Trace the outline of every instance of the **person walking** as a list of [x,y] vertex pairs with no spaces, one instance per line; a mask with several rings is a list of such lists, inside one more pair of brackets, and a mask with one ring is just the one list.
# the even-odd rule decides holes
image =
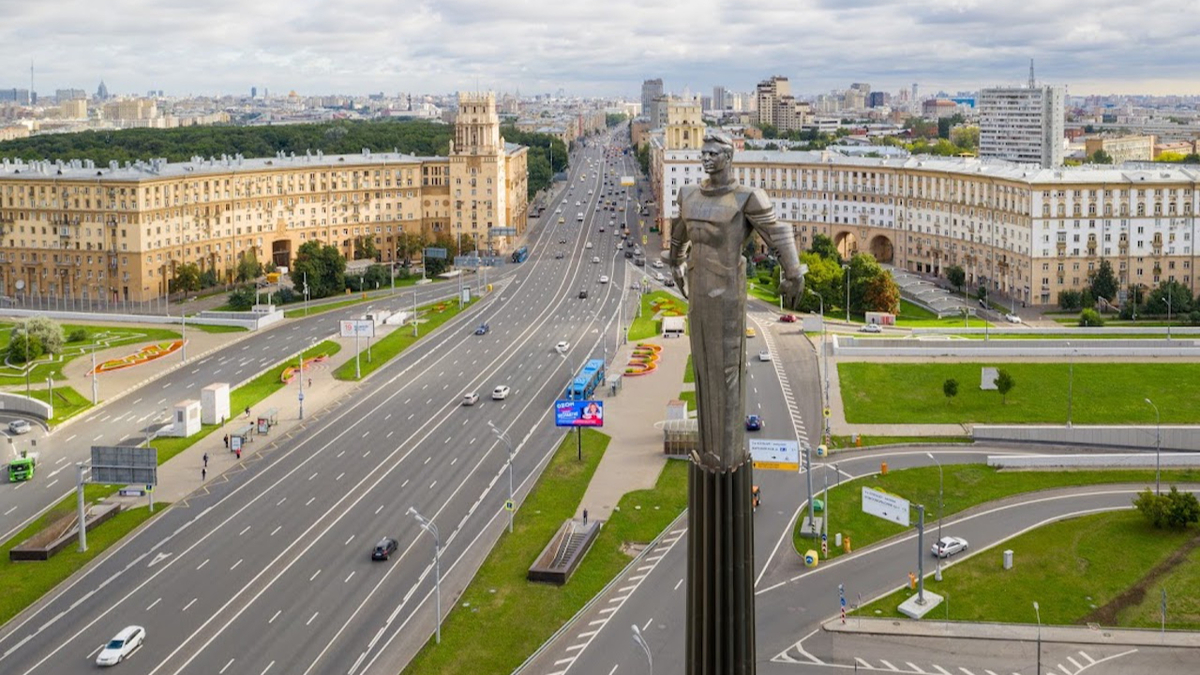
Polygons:
[[206,451],[203,456],[203,463],[205,468],[207,467],[209,458],[209,457]]
[[239,447],[236,451],[236,459],[240,460],[241,458],[241,448]]
[[206,472],[207,474],[206,468],[202,468],[202,482],[206,480]]
[[583,523],[586,527],[587,524],[588,518],[588,512],[586,508],[584,508],[582,513],[583,519]]
[[249,406],[248,405],[245,409],[245,415],[247,419],[249,419],[251,415],[251,411]]
[[230,438],[229,434],[225,434],[227,435],[224,435],[224,442],[226,449],[229,449],[230,445]]

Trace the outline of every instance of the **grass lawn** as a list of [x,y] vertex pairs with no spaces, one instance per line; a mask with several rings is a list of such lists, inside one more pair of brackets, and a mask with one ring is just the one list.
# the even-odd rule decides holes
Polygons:
[[[852,423],[1065,423],[1067,411],[1069,363],[942,363],[918,364],[843,363],[837,365],[847,420]],[[1087,363],[1074,364],[1072,423],[1079,424],[1155,424],[1154,410],[1142,400],[1149,397],[1160,409],[1163,424],[1192,424],[1200,420],[1200,363]],[[982,391],[978,386],[982,365],[1005,368],[1016,381],[1004,404],[998,391]],[[943,395],[942,382],[953,377],[960,383],[958,396],[949,400]]]
[[968,444],[973,443],[973,439],[968,436],[876,436],[859,434],[859,443],[855,443],[852,436],[832,435],[830,445],[832,449],[862,447],[910,443],[941,444],[957,443]]
[[686,504],[686,462],[668,462],[654,489],[625,494],[571,580],[562,587],[525,581],[528,568],[564,520],[573,516],[608,438],[596,432],[584,431],[584,464],[576,463],[574,439],[566,438],[530,496],[517,512],[514,535],[505,533],[443,624],[441,646],[431,640],[403,673],[415,675],[429,673],[510,673],[626,566],[631,559],[622,549],[623,543],[650,542],[679,515]]
[[692,356],[690,353],[687,358],[683,380],[684,383],[695,383],[695,375]]
[[[1154,485],[1154,470],[1103,470],[1044,472],[1040,471],[1002,471],[980,464],[944,466],[944,497],[945,515],[951,515],[972,507],[1013,495],[1051,488],[1124,483]],[[892,471],[885,475],[867,476],[830,489],[831,520],[829,530],[831,534],[839,532],[851,538],[854,548],[858,549],[910,529],[861,512],[861,487],[869,487],[885,491],[926,506],[926,523],[936,523],[939,485],[939,469],[935,466]],[[1186,471],[1163,471],[1162,483],[1166,485],[1177,482],[1195,482],[1200,480],[1200,470]],[[809,549],[811,540],[800,537],[798,530],[794,532],[794,546],[800,551]],[[842,552],[830,546],[831,558]]]
[[225,333],[244,332],[248,329],[238,326],[213,325],[203,324],[188,324],[188,328],[195,328],[207,333]]
[[628,333],[628,339],[632,341],[645,340],[659,335],[661,326],[661,317],[656,317],[656,305],[661,311],[669,306],[680,316],[686,315],[688,307],[687,302],[665,291],[655,291],[655,292],[643,295],[641,299],[641,316],[634,318]]
[[961,315],[940,318],[935,314],[913,303],[902,299],[900,305],[899,313],[896,318],[897,327],[914,328],[944,327],[948,328],[965,327],[980,328],[991,324],[974,316],[970,316],[966,325]]
[[692,411],[696,410],[696,391],[687,391],[679,393],[679,399],[686,402],[688,410]]
[[[1003,547],[1014,551],[1016,563],[1012,570],[1003,570],[997,548],[943,570],[943,582],[926,579],[927,589],[950,598],[949,618],[956,621],[1035,623],[1034,601],[1040,604],[1042,622],[1049,624],[1084,624],[1096,608],[1106,605],[1141,579],[1144,574],[1198,534],[1195,528],[1179,531],[1153,529],[1138,512],[1125,511],[1090,515],[1050,524],[1011,539]],[[867,616],[900,616],[895,607],[914,592],[906,587],[857,611]],[[940,619],[947,615],[942,607],[932,613]]]
[[[1095,333],[1081,331],[1070,335],[1054,334],[1020,333],[992,334],[988,339],[993,340],[1053,340],[1064,341],[1104,339],[1108,340],[1149,339],[1164,339],[1166,335],[1146,334],[1136,334],[1130,335]],[[968,339],[985,340],[985,334],[965,334],[954,337]]]
[[[297,364],[295,359],[290,359],[285,363],[279,363],[264,373],[230,393],[231,416],[238,417],[246,407],[252,407],[285,386],[281,379],[283,369]],[[190,437],[158,437],[151,443],[158,451],[158,461],[160,465],[218,429],[221,425],[212,425],[204,424],[198,433]],[[311,358],[324,354],[331,356],[339,352],[342,346],[335,341],[326,340],[305,351],[302,357]]]
[[[456,299],[450,299],[419,308],[418,315],[422,320],[418,322],[418,337],[413,337],[410,324],[397,327],[389,334],[371,344],[371,359],[368,360],[366,344],[363,340],[359,361],[359,369],[363,378],[385,364],[425,335],[430,333],[447,321],[468,308],[477,300],[473,300],[460,310]],[[340,380],[355,380],[355,363],[353,357],[336,370],[333,376]]]
[[[45,562],[28,562],[14,563],[9,560],[8,552],[14,546],[25,540],[62,515],[74,511],[76,497],[72,494],[0,547],[0,588],[6,589],[0,596],[0,625],[4,624],[81,568],[91,560],[99,556],[149,517],[148,508],[144,506],[123,511],[105,523],[87,533],[88,552],[80,553],[74,543]],[[98,486],[88,485],[85,489],[85,497],[90,503],[115,491],[118,486]],[[160,513],[168,504],[156,504],[156,513]]]
[[747,280],[748,294],[753,297],[776,306],[778,306],[780,300],[777,288],[774,284],[764,283],[756,278]]
[[[179,331],[157,328],[133,328],[102,326],[88,326],[73,324],[63,324],[64,339],[62,354],[56,357],[48,356],[36,361],[29,379],[34,383],[45,383],[47,376],[59,381],[66,379],[61,371],[64,364],[76,358],[89,355],[94,343],[99,350],[122,345],[140,344],[146,342],[159,342],[179,339],[181,335]],[[0,385],[24,384],[25,380],[24,370],[5,367],[0,358]],[[0,350],[6,349],[14,323],[0,324]],[[67,343],[64,338],[77,330],[83,330],[88,334],[85,339]]]
[[[82,396],[71,387],[56,385],[54,389],[54,399],[53,404],[54,417],[49,420],[51,427],[85,411],[92,407],[90,400]],[[44,388],[40,389],[32,389],[31,394],[34,399],[49,403],[49,389]],[[24,394],[23,390],[15,393]]]
[[[302,299],[287,304],[297,308],[285,310],[284,318],[300,318],[375,300],[383,299],[389,296],[378,291],[386,290],[382,288],[371,292],[375,294],[364,297],[362,292],[348,294],[345,300],[320,304],[312,304],[311,300],[306,314],[304,307],[303,295],[298,296]],[[415,277],[401,281],[397,279],[396,288],[406,287],[415,285],[421,278]]]
[[1200,630],[1200,548],[1196,548],[1177,567],[1147,586],[1141,602],[1128,606],[1117,613],[1117,625],[1132,628],[1159,628],[1161,617],[1160,612],[1161,592],[1164,588],[1167,593],[1167,625],[1175,629]]

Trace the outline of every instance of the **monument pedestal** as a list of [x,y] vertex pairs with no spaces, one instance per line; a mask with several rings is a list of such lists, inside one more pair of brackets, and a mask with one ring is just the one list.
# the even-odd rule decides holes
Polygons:
[[810,519],[807,513],[803,516],[800,533],[801,537],[815,539],[819,540],[822,532],[823,524],[823,517],[820,516]]
[[755,674],[754,573],[753,548],[752,469],[748,461],[727,474],[710,471],[692,461],[689,466],[687,613],[687,660],[685,672],[691,675],[751,675]]

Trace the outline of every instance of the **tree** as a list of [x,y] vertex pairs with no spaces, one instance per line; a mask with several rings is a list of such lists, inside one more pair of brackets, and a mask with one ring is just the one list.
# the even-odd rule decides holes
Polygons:
[[[44,316],[37,316],[13,327],[11,336],[14,340],[18,334],[27,331],[41,346],[44,353],[55,354],[61,353],[64,340],[63,328],[56,321]],[[31,350],[31,359],[34,358]]]
[[1100,149],[1088,157],[1086,161],[1089,163],[1098,164],[1113,164],[1113,157],[1108,153],[1102,149]]
[[300,284],[301,293],[306,274],[310,298],[320,298],[341,292],[346,288],[345,275],[346,261],[335,246],[324,244],[318,240],[310,240],[300,246],[290,274],[291,278]]
[[200,290],[201,286],[200,272],[197,263],[184,263],[176,267],[175,272],[175,278],[171,280],[170,288],[172,292],[182,292],[186,293]]
[[1061,310],[1068,311],[1081,308],[1082,304],[1082,295],[1079,291],[1069,290],[1063,290],[1058,293],[1058,304]]
[[252,246],[243,253],[238,263],[236,271],[236,277],[238,281],[243,282],[249,281],[254,279],[261,275],[261,264],[258,262],[255,249]]
[[253,288],[245,286],[240,286],[229,294],[227,304],[235,311],[242,311],[250,309],[256,302],[256,294]]
[[1010,373],[1004,369],[998,369],[995,382],[997,389],[1002,396],[1002,403],[1006,404],[1007,394],[1015,387],[1015,381]]
[[1102,260],[1097,270],[1091,275],[1089,280],[1091,293],[1094,298],[1103,298],[1111,303],[1116,299],[1118,291],[1118,283],[1111,264],[1108,260]]
[[1096,310],[1092,308],[1086,308],[1081,311],[1078,324],[1081,327],[1100,327],[1104,325],[1104,320]]
[[208,269],[200,274],[200,284],[202,289],[216,286],[219,282],[216,272],[212,269]]
[[944,381],[943,386],[943,392],[948,400],[957,396],[959,388],[957,380],[953,378],[951,378]]
[[840,255],[837,250],[836,246],[831,238],[823,234],[816,234],[813,238],[813,242],[810,251],[823,258],[840,261]]
[[803,264],[807,265],[808,269],[805,278],[805,288],[810,289],[815,293],[805,293],[801,300],[799,310],[810,312],[819,310],[822,303],[818,296],[823,299],[826,306],[830,307],[841,304],[844,273],[836,257],[825,257],[815,252],[804,252],[800,257]]
[[965,151],[974,151],[978,148],[980,131],[979,126],[971,125],[963,125],[951,128],[949,140],[957,147]]
[[367,259],[378,260],[380,256],[379,251],[375,244],[373,236],[368,235],[360,237],[355,240],[354,255],[355,260]]
[[882,271],[865,284],[863,299],[863,311],[870,311],[887,312],[895,315],[899,311],[900,291],[892,276],[887,271]]
[[952,265],[946,268],[945,273],[947,279],[955,289],[962,289],[966,281],[966,277],[965,270],[960,266],[956,265]]
[[1190,524],[1200,522],[1200,502],[1194,494],[1189,492],[1179,492],[1176,486],[1172,486],[1168,494],[1156,494],[1148,489],[1139,493],[1133,502],[1136,509],[1143,514],[1155,528],[1167,528],[1180,529],[1185,528]]
[[7,352],[7,360],[14,364],[25,364],[27,359],[33,361],[42,356],[45,351],[40,339],[33,335],[26,336],[23,332],[18,333],[18,329],[14,327],[14,332],[10,339]]
[[1173,317],[1188,313],[1192,308],[1193,299],[1190,288],[1177,281],[1166,280],[1162,282],[1159,286],[1151,291],[1146,302],[1145,313],[1164,316],[1170,313]]
[[850,284],[850,305],[849,312],[862,312],[868,310],[866,300],[868,289],[879,282],[875,280],[882,275],[889,275],[886,271],[882,269],[870,253],[856,253],[851,259],[849,264]]

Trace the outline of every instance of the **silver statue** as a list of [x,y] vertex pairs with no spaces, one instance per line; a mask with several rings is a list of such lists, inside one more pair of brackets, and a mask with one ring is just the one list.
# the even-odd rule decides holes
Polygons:
[[739,467],[748,459],[744,441],[746,275],[745,244],[755,231],[775,252],[782,269],[780,291],[786,305],[795,308],[802,293],[804,268],[799,261],[791,227],[778,222],[769,198],[763,190],[736,184],[731,172],[734,145],[727,133],[711,129],[705,132],[700,161],[709,178],[699,185],[685,185],[678,196],[679,216],[672,221],[670,248],[667,259],[675,279],[690,305],[688,314],[691,346],[695,373],[699,429],[699,456],[692,459],[707,470],[725,472]]

